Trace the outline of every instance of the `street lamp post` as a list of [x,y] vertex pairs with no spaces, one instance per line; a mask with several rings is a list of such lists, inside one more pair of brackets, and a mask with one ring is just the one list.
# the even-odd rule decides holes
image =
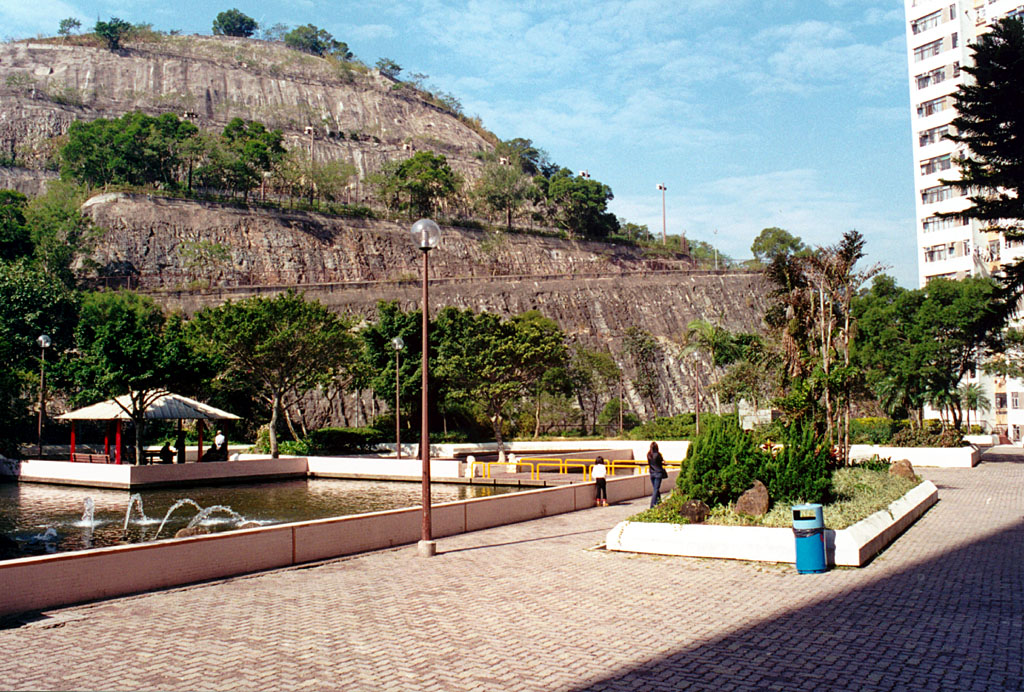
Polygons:
[[422,526],[421,539],[418,545],[418,554],[424,557],[430,557],[436,554],[436,543],[432,540],[431,521],[430,471],[428,399],[428,350],[429,298],[428,294],[429,252],[439,244],[441,232],[437,224],[431,219],[420,219],[410,228],[413,239],[423,254],[422,301],[422,358],[421,365],[422,379],[421,383],[422,393],[421,407],[422,411],[420,448],[422,463]]
[[38,441],[38,456],[42,459],[43,449],[42,435],[45,410],[45,357],[46,349],[52,345],[52,340],[48,335],[42,334],[36,340],[41,350],[40,373],[39,402],[38,427],[37,431]]
[[663,245],[667,244],[666,223],[666,215],[665,196],[667,188],[664,183],[657,184],[657,189],[662,192],[663,230],[662,235],[663,241]]
[[401,350],[404,349],[404,341],[401,336],[397,336],[390,341],[395,352],[395,379],[396,383],[395,406],[396,432],[396,450],[397,458],[401,460],[400,423],[400,391],[399,368],[399,355]]

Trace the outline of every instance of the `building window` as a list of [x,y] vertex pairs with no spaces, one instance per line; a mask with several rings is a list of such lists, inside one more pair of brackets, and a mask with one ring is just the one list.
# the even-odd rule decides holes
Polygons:
[[1020,409],[1019,400],[1019,392],[1014,391],[1010,393],[1010,409]]
[[997,412],[1005,412],[1007,404],[1007,397],[1005,393],[995,393],[995,405]]
[[955,49],[958,45],[958,34],[959,33],[955,32],[951,34],[951,48]]
[[928,58],[938,55],[942,52],[943,39],[941,38],[925,44],[919,47],[914,49],[914,58],[915,62],[919,62]]
[[946,79],[946,67],[941,67],[919,75],[915,78],[918,89],[922,89],[932,85],[940,83]]
[[1011,426],[1012,434],[1012,440],[1015,442],[1020,441],[1021,437],[1021,426],[1015,424]]
[[917,110],[918,117],[926,117],[941,112],[947,108],[947,96],[942,96],[922,103],[918,105]]
[[969,241],[955,241],[957,242],[944,243],[924,248],[924,262],[934,262],[963,257],[969,255],[970,251],[970,245]]
[[924,233],[928,233],[956,227],[964,225],[964,222],[954,217],[942,217],[932,216],[925,219],[922,223]]
[[920,131],[919,133],[919,146],[926,146],[940,141],[953,132],[952,126],[948,124]]
[[922,204],[932,204],[951,199],[957,196],[957,192],[953,187],[946,185],[927,188],[921,192]]
[[911,28],[914,35],[918,34],[928,30],[937,26],[942,22],[942,11],[938,10],[911,22]]
[[950,169],[952,165],[950,153],[944,155],[924,160],[920,163],[921,169],[921,174],[926,175]]

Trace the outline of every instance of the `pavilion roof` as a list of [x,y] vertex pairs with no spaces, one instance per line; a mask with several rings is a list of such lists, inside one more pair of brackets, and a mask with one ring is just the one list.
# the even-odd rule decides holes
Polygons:
[[[166,392],[152,401],[145,411],[145,418],[151,420],[174,420],[179,419],[194,420],[198,419],[209,420],[238,420],[238,416],[187,397],[177,394]],[[130,420],[131,400],[130,395],[126,394],[111,400],[97,403],[59,416],[62,420]]]

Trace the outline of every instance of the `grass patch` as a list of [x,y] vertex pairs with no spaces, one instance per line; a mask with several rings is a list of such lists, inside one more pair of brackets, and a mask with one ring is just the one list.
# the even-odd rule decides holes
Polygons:
[[[886,471],[857,467],[839,468],[833,475],[833,484],[837,499],[823,508],[826,528],[834,530],[844,529],[887,507],[920,483],[920,479],[910,480],[895,476]],[[720,525],[778,527],[787,528],[792,526],[791,504],[776,503],[764,517],[755,518],[734,514],[731,505],[714,507],[706,523]],[[652,523],[669,523],[684,524],[689,523],[679,515],[678,510],[685,500],[674,489],[672,494],[657,506],[630,517],[629,521]]]

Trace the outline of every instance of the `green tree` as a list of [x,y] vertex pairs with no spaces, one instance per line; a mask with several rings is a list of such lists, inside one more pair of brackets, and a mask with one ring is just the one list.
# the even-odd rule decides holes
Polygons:
[[65,39],[73,32],[76,31],[81,27],[81,22],[77,19],[72,17],[63,19],[59,22],[58,34]]
[[985,395],[984,391],[980,385],[976,383],[962,383],[957,392],[960,403],[965,414],[965,425],[970,429],[970,411],[983,412],[988,412],[991,408],[991,400]]
[[346,43],[335,40],[330,33],[311,24],[294,28],[284,35],[284,42],[288,47],[317,56],[331,55],[342,60],[348,60],[353,57]]
[[491,211],[504,214],[507,230],[511,233],[513,217],[527,197],[531,185],[530,178],[523,173],[518,162],[512,161],[506,164],[498,162],[490,162],[485,165],[474,190],[476,197]]
[[633,388],[641,398],[649,405],[654,417],[660,416],[657,404],[660,393],[660,384],[657,371],[657,364],[660,360],[661,353],[657,342],[651,333],[639,327],[631,326],[624,332],[623,347],[624,352],[631,360],[636,375],[632,381]]
[[548,179],[534,180],[539,184],[553,210],[554,222],[572,237],[603,239],[618,230],[618,219],[607,210],[607,204],[614,197],[610,187],[588,177],[576,176],[568,169],[562,168]]
[[388,208],[405,210],[413,217],[431,216],[440,203],[454,195],[458,189],[460,182],[459,178],[451,169],[445,156],[426,151],[422,151],[401,162],[390,162],[384,166],[380,172],[370,177],[369,182],[375,189],[377,195]]
[[85,404],[126,394],[130,394],[130,405],[124,408],[135,426],[135,460],[144,460],[145,409],[173,383],[177,392],[193,394],[208,371],[186,342],[181,315],[167,317],[151,298],[126,291],[86,294],[82,302],[80,317],[75,333],[76,352],[66,356],[59,369],[73,393],[72,399],[75,404]]
[[353,364],[359,350],[351,320],[334,314],[319,302],[306,300],[302,295],[290,290],[271,298],[256,297],[201,310],[188,325],[193,343],[210,355],[221,371],[221,377],[237,373],[250,378],[258,396],[268,403],[271,411],[269,425],[271,456],[279,457],[277,430],[279,416],[289,397],[298,398],[315,387],[337,380]]
[[369,376],[367,384],[379,400],[393,402],[395,397],[395,353],[392,340],[400,337],[405,344],[399,355],[399,403],[406,427],[420,416],[421,394],[422,313],[418,311],[403,312],[397,302],[380,301],[377,306],[377,318],[363,327],[359,335],[363,345],[363,358],[368,367]]
[[[950,139],[966,148],[966,155],[959,161],[960,179],[941,181],[969,195],[971,205],[963,211],[945,215],[982,221],[991,230],[1000,232],[1009,240],[1024,240],[1024,121],[1020,117],[1024,104],[1024,93],[1019,86],[1024,80],[1024,23],[1020,18],[1008,17],[996,21],[989,32],[982,34],[970,45],[974,60],[963,68],[972,78],[962,82],[954,96],[958,115],[952,122]],[[996,296],[998,309],[992,314],[1003,322],[1015,312],[1024,293],[1024,259],[1003,267],[1000,290]]]
[[83,188],[64,181],[53,181],[47,187],[46,193],[30,200],[25,212],[25,216],[35,250],[36,261],[51,278],[68,287],[73,287],[77,281],[71,266],[77,254],[87,249],[93,228],[88,218],[81,213],[81,207],[87,196]]
[[132,29],[131,24],[114,16],[109,22],[97,21],[93,29],[94,33],[106,43],[109,50],[114,51],[120,49],[122,40],[127,36]]
[[212,29],[214,35],[221,35],[237,37],[248,37],[252,36],[258,27],[258,23],[252,18],[246,15],[237,9],[231,9],[219,13],[213,22]]
[[376,67],[382,75],[392,79],[397,80],[403,68],[396,62],[388,58],[379,58],[376,64]]
[[719,389],[719,380],[722,369],[734,361],[737,354],[737,347],[732,334],[726,329],[706,320],[697,319],[688,323],[682,353],[684,357],[692,353],[702,353],[707,357],[710,367],[712,382],[712,388],[715,398],[716,414],[721,415],[721,407]]
[[483,312],[478,314],[449,307],[442,310],[437,319],[437,330],[439,337],[436,372],[446,388],[446,397],[474,404],[491,423],[500,454],[504,456],[503,421],[511,412],[512,405],[532,393],[536,384],[547,371],[564,363],[565,359],[564,335],[555,323],[535,313],[526,313],[506,321],[491,313]]
[[272,172],[280,166],[286,154],[283,144],[283,133],[279,130],[267,130],[262,123],[234,118],[225,127],[218,141],[208,150],[206,163],[196,172],[201,182],[207,186],[239,192],[246,198],[250,192],[262,184],[264,172]]
[[569,379],[578,404],[583,415],[583,435],[590,434],[597,420],[598,412],[608,400],[620,380],[621,372],[611,355],[603,351],[592,351],[578,344],[573,350],[569,367]]
[[770,262],[777,254],[797,254],[806,253],[808,249],[799,237],[794,236],[783,229],[775,227],[769,227],[762,230],[752,243],[751,250],[755,259],[765,263]]
[[33,245],[30,234],[25,218],[25,210],[27,206],[27,199],[25,195],[13,190],[0,190],[0,260],[11,260],[31,255],[33,251]]

